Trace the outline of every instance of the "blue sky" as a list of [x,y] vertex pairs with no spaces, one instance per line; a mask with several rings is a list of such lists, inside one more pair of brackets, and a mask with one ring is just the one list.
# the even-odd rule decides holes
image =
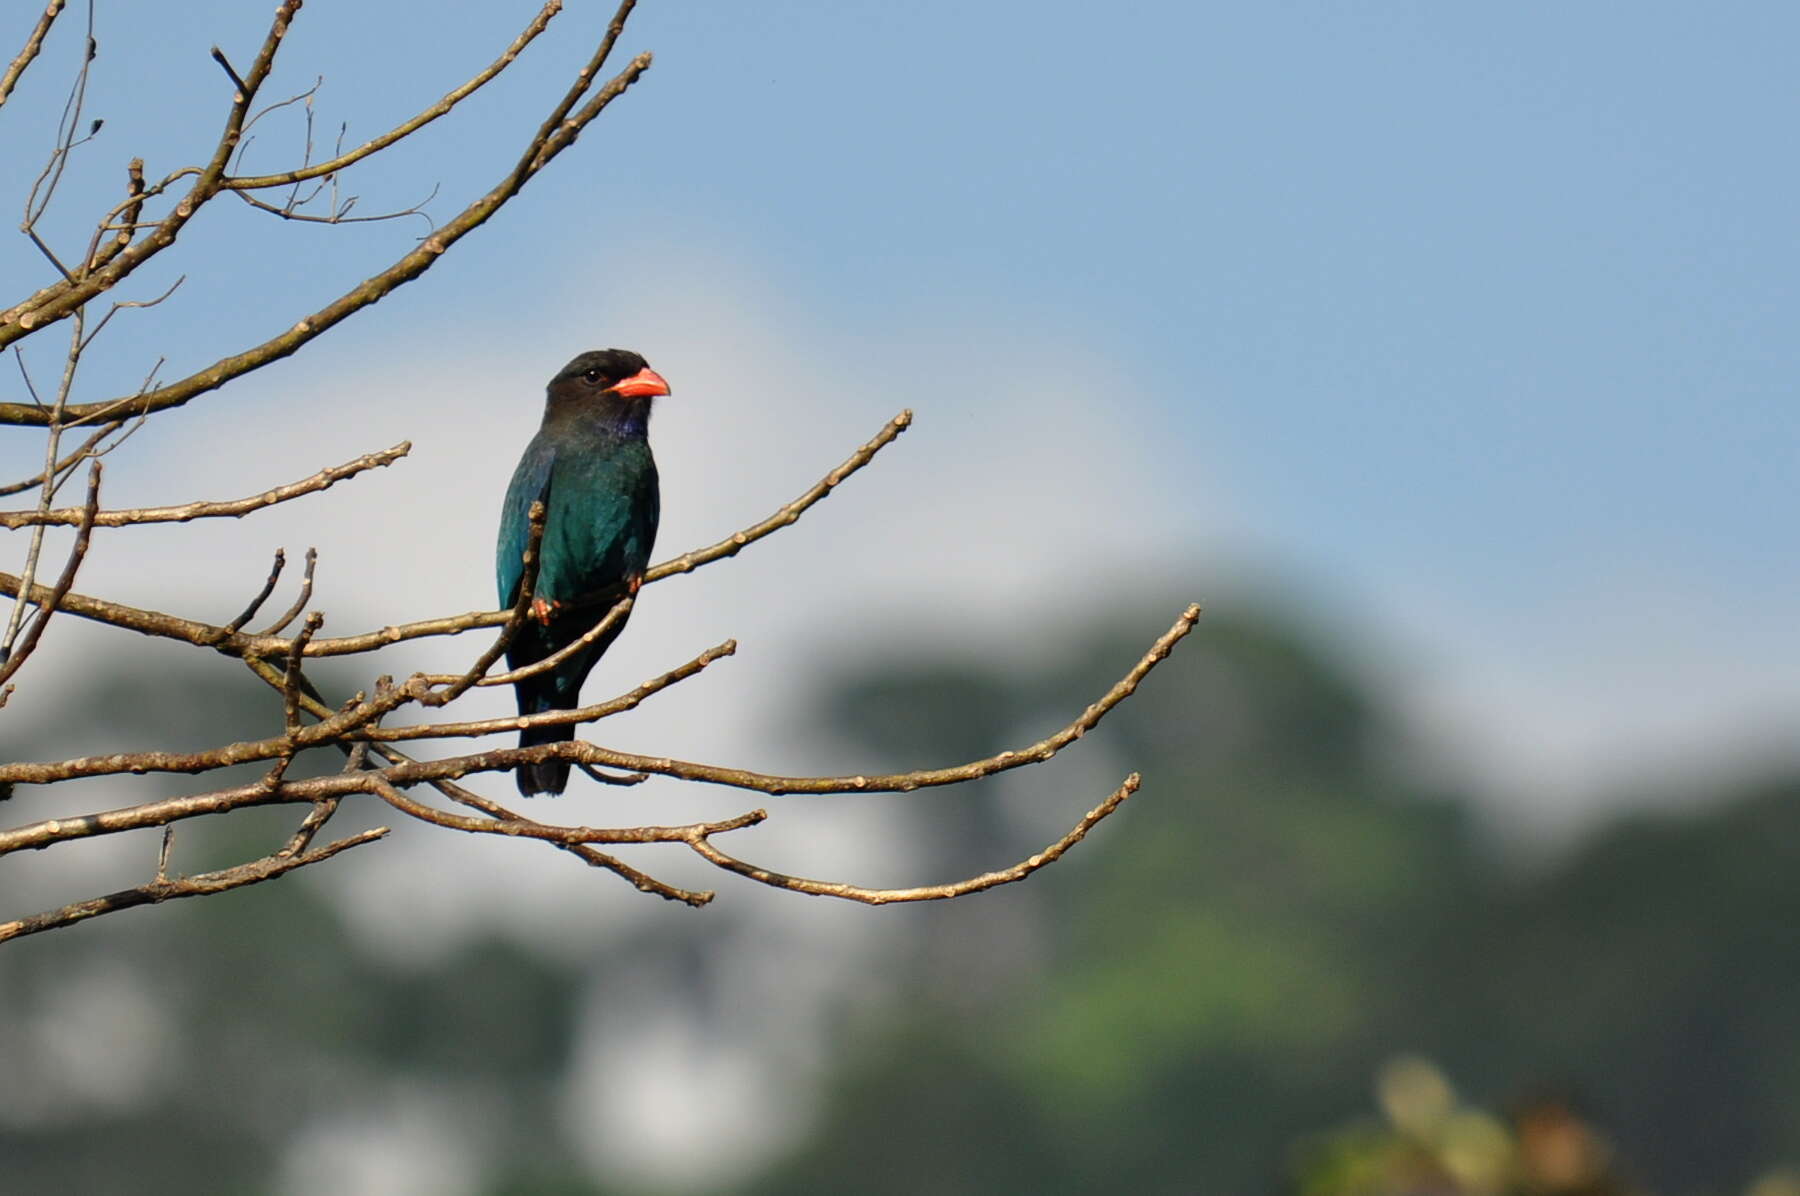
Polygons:
[[[1757,754],[1800,712],[1800,555],[1791,550],[1800,421],[1793,398],[1797,261],[1791,121],[1799,87],[1786,59],[1800,16],[1785,5],[1680,6],[1196,5],[954,4],[648,4],[641,6],[622,48],[659,54],[650,76],[513,206],[433,274],[266,378],[316,395],[378,372],[404,391],[408,372],[490,370],[527,411],[554,365],[588,343],[636,343],[673,377],[704,359],[728,385],[680,396],[713,415],[745,384],[707,341],[733,334],[681,321],[683,306],[732,310],[761,337],[785,390],[765,416],[773,454],[804,441],[798,422],[850,443],[896,394],[947,435],[994,435],[1068,406],[1043,460],[1008,454],[1004,489],[1027,516],[1096,429],[1123,445],[1103,547],[1139,539],[1204,600],[1265,569],[1408,663],[1402,691],[1424,723],[1555,810],[1670,753]],[[412,225],[266,229],[250,211],[217,211],[158,276],[191,275],[178,306],[117,332],[118,356],[89,375],[96,396],[129,384],[157,352],[179,369],[235,348],[372,271],[406,243]],[[353,142],[403,118],[487,60],[529,17],[528,5],[492,5],[445,22],[421,7],[319,4],[302,10],[271,95],[327,77],[317,103],[321,142],[345,119]],[[262,8],[214,3],[158,17],[100,6],[101,55],[89,111],[110,123],[66,188],[115,185],[119,158],[145,152],[153,170],[201,157],[217,121],[221,76],[204,55],[215,40],[247,59],[267,17]],[[485,187],[588,49],[606,13],[574,3],[520,66],[426,136],[349,181],[365,212],[412,202],[438,181],[440,218]],[[194,440],[263,394],[260,381],[198,404],[163,433]],[[9,158],[42,143],[24,108],[57,97],[47,68],[19,94],[4,130]],[[249,154],[270,169],[294,155],[299,127],[270,118]],[[1038,580],[1102,602],[1107,584],[1091,573]],[[71,230],[88,208],[65,198]],[[9,273],[33,263],[15,243]]]
[[[328,608],[343,628],[485,605],[493,512],[548,375],[577,350],[611,343],[641,349],[676,386],[655,429],[667,492],[665,550],[706,542],[791,498],[902,405],[920,421],[876,468],[760,553],[652,593],[607,664],[635,679],[731,634],[747,648],[716,680],[620,724],[661,750],[800,768],[813,745],[769,743],[766,724],[720,710],[784,707],[812,664],[863,649],[872,623],[1016,659],[1096,608],[1138,609],[1146,577],[1206,602],[1266,584],[1341,631],[1458,771],[1491,778],[1498,818],[1543,829],[1580,823],[1618,783],[1790,754],[1800,710],[1800,481],[1796,110],[1800,9],[1781,3],[1627,5],[876,3],[676,4],[645,0],[620,49],[656,51],[654,69],[513,205],[418,282],[287,362],[159,421],[109,462],[117,502],[244,494],[410,436],[415,458],[355,487],[240,523],[100,543],[83,587],[220,616],[256,583],[270,546],[321,543]],[[196,223],[133,298],[190,275],[174,301],[115,328],[77,398],[109,397],[166,353],[171,377],[269,335],[410,247],[412,224],[281,228],[222,203]],[[270,8],[218,2],[154,11],[102,3],[91,111],[108,125],[71,174],[51,230],[78,230],[136,153],[157,172],[206,156],[226,97],[209,45],[248,60]],[[354,143],[406,117],[483,65],[530,18],[531,6],[312,3],[301,12],[270,95],[325,81],[316,103],[322,141],[345,119]],[[611,10],[575,0],[516,69],[423,136],[349,178],[362,212],[409,204],[441,182],[430,211],[445,219],[495,180],[592,45]],[[75,42],[72,19],[0,118],[6,160],[38,162]],[[357,573],[371,529],[437,557],[434,569]],[[249,151],[253,169],[288,165],[301,132],[272,116]],[[36,280],[37,259],[18,238],[0,242],[0,272]],[[503,873],[522,901],[566,899],[534,873]],[[57,652],[101,652],[107,632],[58,630]],[[851,874],[865,840],[848,830],[822,849]],[[8,466],[38,460],[36,439],[0,437]],[[341,525],[363,500],[382,504],[374,527]],[[58,346],[33,342],[33,367],[52,371]]]

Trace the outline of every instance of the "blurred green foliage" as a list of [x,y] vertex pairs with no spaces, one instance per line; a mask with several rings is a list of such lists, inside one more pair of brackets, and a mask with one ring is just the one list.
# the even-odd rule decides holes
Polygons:
[[[1291,1193],[1295,1196],[1609,1196],[1745,1192],[1789,1196],[1780,1163],[1800,1158],[1800,932],[1800,779],[1693,795],[1696,813],[1623,821],[1564,859],[1525,870],[1503,865],[1464,800],[1432,787],[1382,695],[1291,619],[1243,610],[1206,615],[1194,637],[1065,762],[963,795],[917,795],[896,807],[934,880],[999,866],[1045,841],[1042,807],[1089,770],[1095,800],[1129,767],[1142,770],[1145,789],[1066,860],[1022,885],[929,909],[861,911],[906,931],[879,978],[880,995],[819,1030],[832,1044],[815,1126],[797,1148],[728,1189],[740,1193]],[[747,926],[744,916],[680,912],[682,933],[643,929],[592,958],[560,958],[485,932],[428,961],[394,961],[351,933],[316,877],[109,919],[0,947],[0,1056],[12,1095],[0,1097],[0,1189],[95,1191],[265,1191],[293,1151],[297,1125],[378,1118],[393,1093],[430,1091],[480,1191],[520,1194],[625,1191],[585,1171],[579,1132],[560,1112],[597,977],[626,972],[699,985],[692,962]],[[919,652],[844,665],[814,713],[869,770],[963,759],[1036,738],[1111,684],[1159,621],[1115,615],[1068,635],[1029,668]],[[118,1015],[87,1047],[143,1054],[108,1093],[69,1069],[57,1035],[86,1033],[81,1001]],[[171,702],[136,703],[95,697],[126,743],[165,736]],[[188,846],[193,871],[282,832],[231,822]],[[592,915],[637,896],[595,882]],[[207,739],[232,726],[234,700],[220,699]],[[706,1017],[707,1000],[672,990],[669,1002]],[[1542,1158],[1587,1160],[1556,1173]]]
[[[1773,1164],[1800,1156],[1800,1023],[1789,1015],[1800,992],[1800,936],[1787,913],[1800,906],[1800,780],[1717,794],[1695,814],[1625,821],[1554,867],[1525,874],[1503,866],[1463,800],[1420,788],[1418,763],[1379,698],[1295,627],[1270,617],[1218,613],[1101,733],[1146,777],[1145,791],[1068,864],[1033,888],[1055,941],[1048,959],[972,1006],[922,985],[877,1034],[860,1027],[811,1141],[749,1190],[759,1193],[1248,1192],[1472,1192],[1479,1188],[1333,1185],[1322,1159],[1382,1153],[1390,1139],[1342,1139],[1296,1178],[1295,1149],[1366,1106],[1371,1075],[1398,1052],[1419,1051],[1451,1065],[1483,1100],[1504,1106],[1540,1091],[1576,1092],[1618,1142],[1629,1172],[1663,1193],[1738,1192]],[[1123,630],[1103,627],[1073,644],[1068,667],[1015,677],[1006,692],[947,663],[909,662],[942,695],[982,688],[985,723],[1042,729],[1131,657]],[[887,676],[848,683],[833,709],[851,739],[885,749],[894,735],[867,697],[906,683]]]

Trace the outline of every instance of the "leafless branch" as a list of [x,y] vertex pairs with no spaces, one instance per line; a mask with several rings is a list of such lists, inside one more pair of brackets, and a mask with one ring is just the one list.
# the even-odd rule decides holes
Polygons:
[[[0,313],[0,347],[12,344],[47,324],[70,316],[171,245],[196,212],[215,195],[256,94],[273,67],[275,56],[303,0],[283,0],[259,51],[236,90],[214,153],[183,200],[147,233],[97,269],[67,276],[25,303]],[[8,420],[0,413],[0,423],[17,422],[42,425],[43,419]],[[70,411],[73,418],[82,418],[94,404]],[[0,403],[0,411],[15,405]]]
[[[1137,773],[1048,848],[1002,870],[935,885],[886,890],[780,873],[727,853],[715,841],[769,819],[757,808],[722,820],[634,826],[559,825],[517,812],[463,786],[468,778],[506,774],[522,765],[560,759],[599,782],[620,786],[658,779],[731,787],[770,795],[897,792],[952,785],[1048,760],[1093,728],[1194,628],[1198,607],[1189,607],[1109,692],[1065,726],[1025,747],[947,767],[877,775],[784,776],[617,749],[587,740],[473,749],[439,759],[414,759],[395,745],[421,739],[445,744],[543,727],[590,727],[696,675],[735,651],[735,640],[714,647],[608,701],[572,709],[479,720],[423,721],[473,688],[517,684],[561,665],[609,637],[633,609],[634,593],[594,594],[586,634],[529,666],[493,672],[532,612],[546,520],[542,502],[532,505],[523,571],[511,608],[476,610],[351,635],[322,637],[323,615],[307,613],[298,631],[286,632],[310,608],[318,554],[309,548],[296,601],[263,632],[245,631],[272,598],[285,572],[286,554],[278,550],[264,582],[237,616],[222,626],[72,591],[94,529],[240,517],[329,488],[408,455],[409,442],[240,499],[101,510],[99,457],[124,441],[152,414],[166,411],[297,351],[334,326],[424,274],[450,247],[483,225],[650,67],[642,53],[608,80],[602,73],[634,8],[623,0],[590,57],[521,149],[512,166],[487,192],[402,256],[280,334],[168,384],[159,382],[160,359],[134,394],[73,404],[70,389],[80,360],[120,310],[157,305],[174,290],[150,300],[116,300],[90,329],[88,307],[174,244],[200,207],[229,191],[258,209],[286,218],[329,224],[387,217],[351,217],[355,197],[341,198],[340,172],[430,125],[506,69],[560,11],[562,0],[548,0],[520,35],[488,66],[432,106],[346,153],[342,126],[329,158],[314,163],[314,96],[318,86],[274,104],[257,106],[302,0],[282,0],[257,53],[241,69],[216,47],[211,53],[233,89],[211,157],[150,182],[139,158],[126,171],[125,195],[94,226],[83,253],[58,255],[33,227],[62,179],[71,153],[99,129],[81,130],[92,36],[57,128],[56,149],[27,199],[25,229],[58,273],[47,285],[0,313],[0,349],[60,320],[70,320],[71,337],[54,402],[24,377],[29,402],[0,403],[0,424],[45,428],[44,468],[0,495],[38,491],[32,509],[0,512],[0,528],[30,531],[20,575],[0,573],[0,593],[14,598],[0,653],[1,684],[35,649],[52,614],[80,615],[134,633],[191,643],[237,659],[280,698],[280,733],[194,751],[140,751],[0,764],[0,796],[18,785],[162,772],[206,777],[192,792],[0,829],[0,856],[99,836],[163,828],[154,877],[147,884],[0,924],[1,941],[160,901],[211,894],[262,882],[386,835],[387,827],[313,846],[345,801],[379,801],[405,817],[446,831],[548,843],[640,890],[699,907],[713,900],[713,892],[674,886],[610,852],[658,845],[687,849],[717,868],[767,887],[874,904],[954,898],[1022,879],[1059,858],[1139,788]],[[305,814],[277,850],[220,872],[172,876],[169,863],[178,824],[261,805],[305,805]],[[328,699],[308,675],[309,662],[321,658],[372,654],[396,642],[495,628],[498,631],[461,671],[377,677],[346,699]],[[912,423],[906,410],[786,506],[711,545],[654,565],[642,580],[650,583],[735,555],[789,525],[865,466]],[[267,113],[304,103],[305,135],[300,167],[276,174],[241,175],[252,128]],[[46,528],[75,527],[72,549],[55,586],[37,581]],[[63,1],[53,2],[0,85],[0,104],[29,65]],[[339,771],[292,779],[295,761],[310,751],[343,752]],[[56,495],[83,460],[91,461],[86,501],[80,508],[55,504]],[[241,764],[265,764],[260,777],[221,787],[218,770]],[[73,453],[62,452],[70,428],[97,424]],[[290,188],[285,200],[251,193]],[[0,684],[0,706],[14,687]]]
[[[58,489],[59,480],[56,468],[64,417],[76,372],[79,365],[83,340],[84,312],[76,311],[69,344],[54,404],[48,410],[48,433],[46,437],[45,464],[37,507],[39,511],[48,509]],[[25,601],[23,595],[32,589],[44,542],[44,528],[40,525],[32,530],[21,575],[20,594],[15,600],[4,633],[0,638],[0,661],[11,661],[23,624]],[[66,588],[63,593],[50,595],[46,602],[37,604],[41,612],[46,612],[66,597]]]
[[[261,634],[265,637],[277,635],[298,617],[310,599],[313,591],[317,558],[316,548],[309,547],[305,555],[301,587],[292,605],[286,610]],[[228,640],[237,630],[229,627],[220,629],[220,640]]]
[[51,27],[66,5],[66,0],[50,0],[30,34],[24,46],[12,60],[0,81],[0,107],[9,99],[19,79],[37,56]]
[[[291,745],[301,728],[299,713],[299,680],[303,655],[306,642],[311,639],[323,622],[323,615],[315,611],[306,618],[301,633],[293,639],[283,682],[285,738]],[[291,758],[291,752],[279,753]]]
[[294,170],[259,176],[230,177],[224,180],[223,187],[238,190],[253,190],[283,186],[334,174],[411,135],[450,111],[459,103],[495,77],[515,60],[524,48],[542,32],[563,7],[562,0],[549,0],[526,28],[490,66],[444,96],[436,103],[402,124],[350,151],[323,162]]
[[[529,665],[499,674],[482,676],[474,683],[480,686],[509,685],[554,669],[567,659],[607,634],[628,616],[635,602],[635,597],[628,595],[611,606],[587,632],[561,649]],[[449,684],[458,679],[453,675],[432,675],[429,679],[434,684]]]
[[78,135],[92,63],[97,53],[97,42],[94,36],[95,16],[93,0],[88,0],[84,52],[59,123],[56,144],[46,164],[29,189],[25,204],[25,215],[21,230],[46,259],[53,265],[66,281],[73,280],[70,271],[36,232],[35,225],[47,209],[59,185],[74,149],[90,140],[99,132],[102,122],[94,121],[86,137]]
[[284,549],[277,548],[275,552],[270,572],[259,592],[236,618],[223,629],[233,635],[249,622],[272,594],[285,568],[286,559]]
[[[580,741],[490,751],[433,761],[416,761],[378,771],[387,783],[402,786],[515,768],[518,764],[560,759],[778,795],[901,792],[961,783],[1047,760],[1100,723],[1191,630],[1201,611],[1191,605],[1115,686],[1063,728],[1033,744],[952,767],[898,773],[833,776],[785,776],[623,752]],[[429,691],[421,674],[405,684],[289,734],[192,753],[142,752],[33,763],[0,764],[0,784],[47,784],[80,777],[143,772],[201,773],[236,764],[275,758],[291,750],[350,740],[374,719]],[[497,720],[488,725],[492,731],[514,730],[522,725],[566,725],[602,717],[595,710],[628,709],[632,694],[597,707]],[[347,792],[327,785],[321,793],[306,792],[304,800]],[[643,686],[652,693],[674,682],[660,678]],[[665,677],[693,670],[699,658]],[[403,727],[396,738],[420,738]],[[7,851],[5,834],[0,832],[0,855]],[[389,731],[371,731],[365,738],[378,739]],[[272,800],[266,793],[249,804]],[[219,812],[210,806],[198,812]]]
[[1134,772],[1107,799],[1084,815],[1072,830],[1047,848],[1010,867],[949,883],[898,889],[873,889],[844,883],[820,881],[771,871],[734,858],[713,845],[708,834],[696,834],[686,841],[693,850],[714,865],[767,886],[811,895],[831,897],[873,905],[951,899],[1019,881],[1060,858],[1069,848],[1082,840],[1091,829],[1125,802],[1140,786],[1141,778]]
[[[364,454],[344,464],[324,469],[306,478],[241,499],[217,502],[199,501],[173,506],[98,512],[94,519],[94,526],[115,527],[143,523],[186,522],[201,518],[238,517],[309,494],[325,490],[337,483],[372,469],[387,466],[409,454],[411,441],[404,441],[388,449]],[[0,528],[13,529],[38,525],[74,525],[82,518],[82,510],[65,508],[40,512],[32,511],[0,512]]]
[[170,298],[182,285],[186,280],[186,275],[181,275],[160,294],[150,300],[125,300],[113,302],[106,313],[96,324],[92,331],[84,338],[81,347],[84,351],[99,336],[118,313],[124,310],[146,309],[158,306]]
[[170,880],[159,878],[137,887],[0,924],[0,942],[73,924],[100,915],[181,898],[210,895],[275,879],[296,869],[327,860],[345,850],[384,838],[392,831],[385,825],[344,838],[321,848],[285,856],[278,854],[223,870]]
[[802,495],[767,518],[713,545],[653,566],[646,573],[644,580],[646,585],[677,573],[685,573],[713,561],[734,556],[745,546],[797,521],[803,512],[828,495],[847,478],[869,463],[880,450],[895,439],[911,425],[913,415],[909,408],[899,413],[874,437]]
[[[146,194],[144,164],[142,158],[132,158],[127,166],[127,193],[125,201],[99,222],[84,256],[89,272],[101,268],[130,244],[138,227]],[[113,234],[112,240],[104,240],[108,231]]]
[[729,640],[706,650],[684,664],[648,681],[629,692],[604,702],[575,709],[468,722],[380,728],[359,732],[356,738],[387,743],[416,739],[470,737],[511,732],[534,726],[583,725],[632,710],[653,695],[699,673],[715,661],[735,654],[736,640]]
[[0,486],[0,497],[6,497],[41,485],[47,477],[60,477],[89,456],[104,439],[123,426],[123,421],[112,421],[97,428],[83,444],[44,472],[18,482]]
[[[625,0],[598,49],[509,174],[420,245],[387,268],[273,338],[133,400],[133,411],[154,412],[176,407],[243,374],[291,354],[328,329],[426,272],[452,245],[484,223],[578,137],[579,133],[651,66],[651,54],[641,54],[575,111],[609,56],[634,0]],[[0,313],[0,348],[67,314],[169,246],[195,210],[223,189],[224,167],[237,140],[250,98],[263,81],[300,0],[285,0],[264,45],[236,97],[217,151],[181,204],[142,239],[85,279],[54,288],[35,302]],[[43,414],[29,405],[0,402],[0,424],[43,425]],[[72,407],[71,418],[82,418],[95,404]]]
[[50,619],[66,596],[88,551],[93,524],[93,517],[98,506],[102,466],[101,461],[93,460],[90,465],[87,501],[75,538],[61,574],[48,597],[39,607],[29,629],[15,647],[9,642],[0,649],[0,683],[4,683],[18,671],[35,650]]
[[297,198],[280,205],[267,203],[244,191],[235,192],[242,201],[256,209],[289,221],[332,225],[385,222],[417,215],[425,220],[428,227],[432,227],[429,216],[423,209],[436,196],[438,188],[434,186],[430,194],[424,199],[405,208],[370,216],[352,216],[348,214],[358,198],[354,196],[340,204],[334,202],[331,214],[320,216],[298,210],[318,194],[301,199]]
[[[63,607],[68,613],[148,635],[179,640],[239,656],[284,656],[291,645],[275,633],[300,612],[295,608],[284,621],[261,635],[227,634],[222,627],[80,594],[70,594]],[[745,546],[797,521],[800,515],[874,458],[875,454],[910,425],[912,412],[903,410],[877,435],[802,495],[767,518],[719,542],[651,567],[646,573],[645,585],[736,555]],[[360,654],[403,641],[424,637],[455,635],[468,630],[497,626],[507,621],[507,611],[479,611],[395,625],[353,636],[318,639],[308,645],[308,657]],[[20,591],[20,578],[0,571],[0,596],[16,596]],[[30,601],[37,602],[41,587],[32,589]]]

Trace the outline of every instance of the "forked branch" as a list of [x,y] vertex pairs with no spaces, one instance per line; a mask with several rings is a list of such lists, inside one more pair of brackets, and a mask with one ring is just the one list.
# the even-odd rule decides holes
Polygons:
[[[660,779],[715,785],[775,796],[899,793],[966,782],[1049,760],[1104,720],[1194,627],[1199,607],[1187,608],[1113,687],[1064,726],[1034,743],[954,766],[884,774],[787,776],[617,749],[588,739],[503,748],[468,741],[550,727],[584,732],[703,673],[737,649],[729,639],[605,702],[512,717],[430,720],[474,689],[525,682],[606,641],[632,610],[636,592],[596,596],[592,626],[561,650],[515,670],[495,671],[532,612],[546,519],[543,503],[532,504],[521,581],[509,611],[473,611],[327,637],[324,615],[310,608],[317,556],[310,548],[294,601],[261,632],[247,630],[282,586],[287,557],[281,550],[236,617],[221,626],[73,590],[95,530],[246,516],[315,494],[407,456],[407,442],[241,498],[108,510],[100,508],[100,458],[145,421],[303,348],[318,336],[423,274],[459,240],[487,222],[650,67],[642,53],[608,80],[602,75],[636,0],[623,0],[590,57],[496,184],[391,264],[274,337],[165,385],[153,366],[137,392],[90,404],[69,401],[75,365],[115,313],[163,301],[115,300],[88,332],[88,307],[172,245],[199,209],[226,191],[276,215],[334,223],[355,218],[337,192],[337,175],[441,119],[509,66],[561,10],[563,0],[548,0],[492,64],[413,117],[353,149],[313,162],[312,89],[273,105],[256,106],[302,0],[282,0],[260,50],[241,69],[220,49],[212,54],[232,95],[211,157],[152,181],[135,158],[126,169],[125,197],[113,201],[80,254],[56,254],[33,229],[81,136],[81,105],[91,41],[44,180],[27,206],[26,232],[57,270],[51,281],[0,314],[0,349],[64,319],[73,331],[61,385],[51,403],[24,377],[29,402],[0,402],[0,423],[46,428],[40,474],[0,488],[0,496],[38,490],[32,509],[0,512],[0,529],[24,530],[30,543],[20,575],[0,573],[0,593],[16,599],[0,648],[0,684],[32,656],[52,615],[74,615],[146,636],[176,640],[238,659],[272,691],[265,734],[196,751],[133,751],[0,764],[0,800],[20,785],[155,773],[203,775],[194,792],[87,813],[60,814],[0,830],[0,856],[160,826],[164,834],[152,877],[142,884],[0,924],[0,942],[134,907],[224,892],[278,877],[388,835],[386,826],[315,846],[345,801],[379,802],[406,818],[447,831],[541,842],[665,899],[702,907],[714,893],[667,883],[614,853],[668,845],[751,882],[788,891],[877,905],[954,898],[1019,881],[1060,858],[1140,787],[1136,772],[1057,841],[1009,867],[943,883],[888,890],[786,874],[724,851],[720,840],[771,820],[761,807],[725,819],[631,826],[566,825],[523,814],[463,786],[468,777],[502,777],[523,765],[561,759],[603,784],[628,785]],[[180,877],[169,865],[176,829],[186,821],[270,804],[307,807],[285,842],[267,855],[218,871]],[[371,655],[391,644],[493,628],[497,634],[453,671],[374,676],[347,699],[327,699],[307,672],[317,658]],[[641,580],[654,583],[728,557],[796,522],[908,428],[912,412],[903,411],[793,501],[721,540],[657,564]],[[305,101],[306,145],[298,167],[269,175],[236,174],[258,116]],[[0,82],[0,105],[35,57],[64,2],[53,0]],[[52,526],[76,529],[68,558],[53,586],[39,582],[40,547]],[[84,461],[91,462],[86,501],[57,507],[57,493]],[[320,750],[344,754],[341,770],[311,777],[294,762]],[[247,763],[255,780],[221,786],[218,770]],[[416,759],[399,748],[420,740],[450,755]],[[79,448],[65,453],[61,438],[77,427],[93,428]],[[329,215],[297,210],[327,189]],[[293,187],[285,201],[252,193]]]

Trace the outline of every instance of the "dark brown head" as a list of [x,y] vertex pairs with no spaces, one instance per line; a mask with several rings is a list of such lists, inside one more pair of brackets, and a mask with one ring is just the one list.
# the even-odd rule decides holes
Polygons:
[[652,400],[670,394],[669,384],[639,354],[622,348],[583,352],[560,371],[548,385],[549,410],[554,414],[593,418],[639,432],[646,427]]

